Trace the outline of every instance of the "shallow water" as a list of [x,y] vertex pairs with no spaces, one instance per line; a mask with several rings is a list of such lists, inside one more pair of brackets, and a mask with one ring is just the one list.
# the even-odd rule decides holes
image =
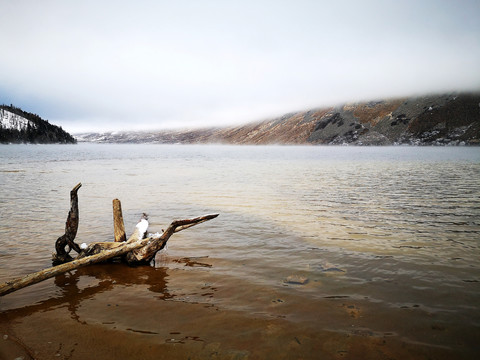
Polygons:
[[166,227],[173,219],[193,217],[209,213],[220,213],[218,218],[172,236],[167,250],[157,254],[155,267],[129,268],[120,264],[90,266],[0,298],[0,330],[11,336],[0,345],[26,352],[26,356],[48,359],[56,355],[72,359],[101,356],[105,358],[319,358],[474,358],[480,337],[480,148],[351,147],[104,145],[83,144],[68,146],[9,145],[0,147],[0,282],[49,266],[56,238],[63,233],[69,206],[69,190],[80,181],[83,185],[79,191],[80,223],[76,242],[109,241],[113,235],[111,200],[121,199],[126,228],[132,230],[143,212],[149,213],[151,233]]

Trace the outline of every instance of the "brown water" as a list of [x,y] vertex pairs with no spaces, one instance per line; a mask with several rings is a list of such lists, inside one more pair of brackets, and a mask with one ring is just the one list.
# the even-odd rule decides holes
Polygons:
[[121,264],[95,265],[66,274],[0,298],[0,359],[30,358],[41,359],[376,359],[475,359],[480,351],[480,148],[425,148],[273,147],[106,145],[81,145],[71,146],[0,146],[0,282],[50,266],[55,239],[63,233],[69,202],[69,190],[78,182],[84,183],[79,192],[80,224],[76,242],[108,241],[113,237],[111,199],[121,199],[126,228],[132,230],[143,212],[149,213],[151,233],[166,227],[173,219],[188,218],[209,213],[220,213],[218,218],[172,236],[167,250],[157,254],[155,266],[130,268]]

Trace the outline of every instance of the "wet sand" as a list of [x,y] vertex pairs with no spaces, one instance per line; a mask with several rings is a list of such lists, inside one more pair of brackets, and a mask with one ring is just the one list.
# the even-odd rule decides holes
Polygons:
[[[426,315],[426,323],[418,322],[416,339],[406,337],[402,330],[408,331],[409,324],[404,324],[401,314],[418,312],[422,318],[426,310],[416,307],[397,309],[393,308],[386,314],[370,302],[341,295],[306,299],[301,292],[314,290],[322,284],[314,280],[302,285],[293,285],[280,281],[277,288],[268,288],[217,276],[213,270],[216,259],[204,258],[200,259],[168,258],[167,262],[172,268],[130,267],[119,264],[111,264],[91,266],[15,293],[2,298],[2,308],[10,308],[0,313],[1,359],[14,359],[22,356],[26,359],[84,359],[91,358],[114,359],[368,359],[474,359],[478,331],[451,342],[457,331],[436,322],[435,314]],[[41,287],[42,298],[20,307],[15,306],[16,298],[30,297],[35,291],[34,287]],[[393,327],[400,332],[387,331]]]

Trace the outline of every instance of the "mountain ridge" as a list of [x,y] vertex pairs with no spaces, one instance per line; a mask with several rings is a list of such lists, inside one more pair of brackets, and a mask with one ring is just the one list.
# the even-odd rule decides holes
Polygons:
[[235,126],[202,128],[190,130],[164,130],[154,131],[87,133],[77,134],[77,140],[83,142],[116,143],[202,144],[207,143],[262,145],[269,144],[310,145],[480,145],[480,94],[470,93],[451,93],[451,94],[410,97],[365,102],[347,103],[342,105],[289,113],[276,118]]

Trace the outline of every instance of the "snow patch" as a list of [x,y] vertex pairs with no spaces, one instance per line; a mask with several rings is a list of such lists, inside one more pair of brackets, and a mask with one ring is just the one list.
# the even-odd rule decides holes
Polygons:
[[147,231],[149,223],[148,222],[146,219],[141,219],[139,223],[137,223],[136,227],[139,233],[139,237],[142,238],[143,236]]
[[149,237],[160,238],[163,234],[163,232],[158,232],[154,233],[149,233],[148,237],[149,235]]
[[0,108],[0,127],[7,129],[11,129],[20,131],[28,129],[28,124],[32,128],[37,128],[37,125],[31,121],[23,117],[6,110]]

